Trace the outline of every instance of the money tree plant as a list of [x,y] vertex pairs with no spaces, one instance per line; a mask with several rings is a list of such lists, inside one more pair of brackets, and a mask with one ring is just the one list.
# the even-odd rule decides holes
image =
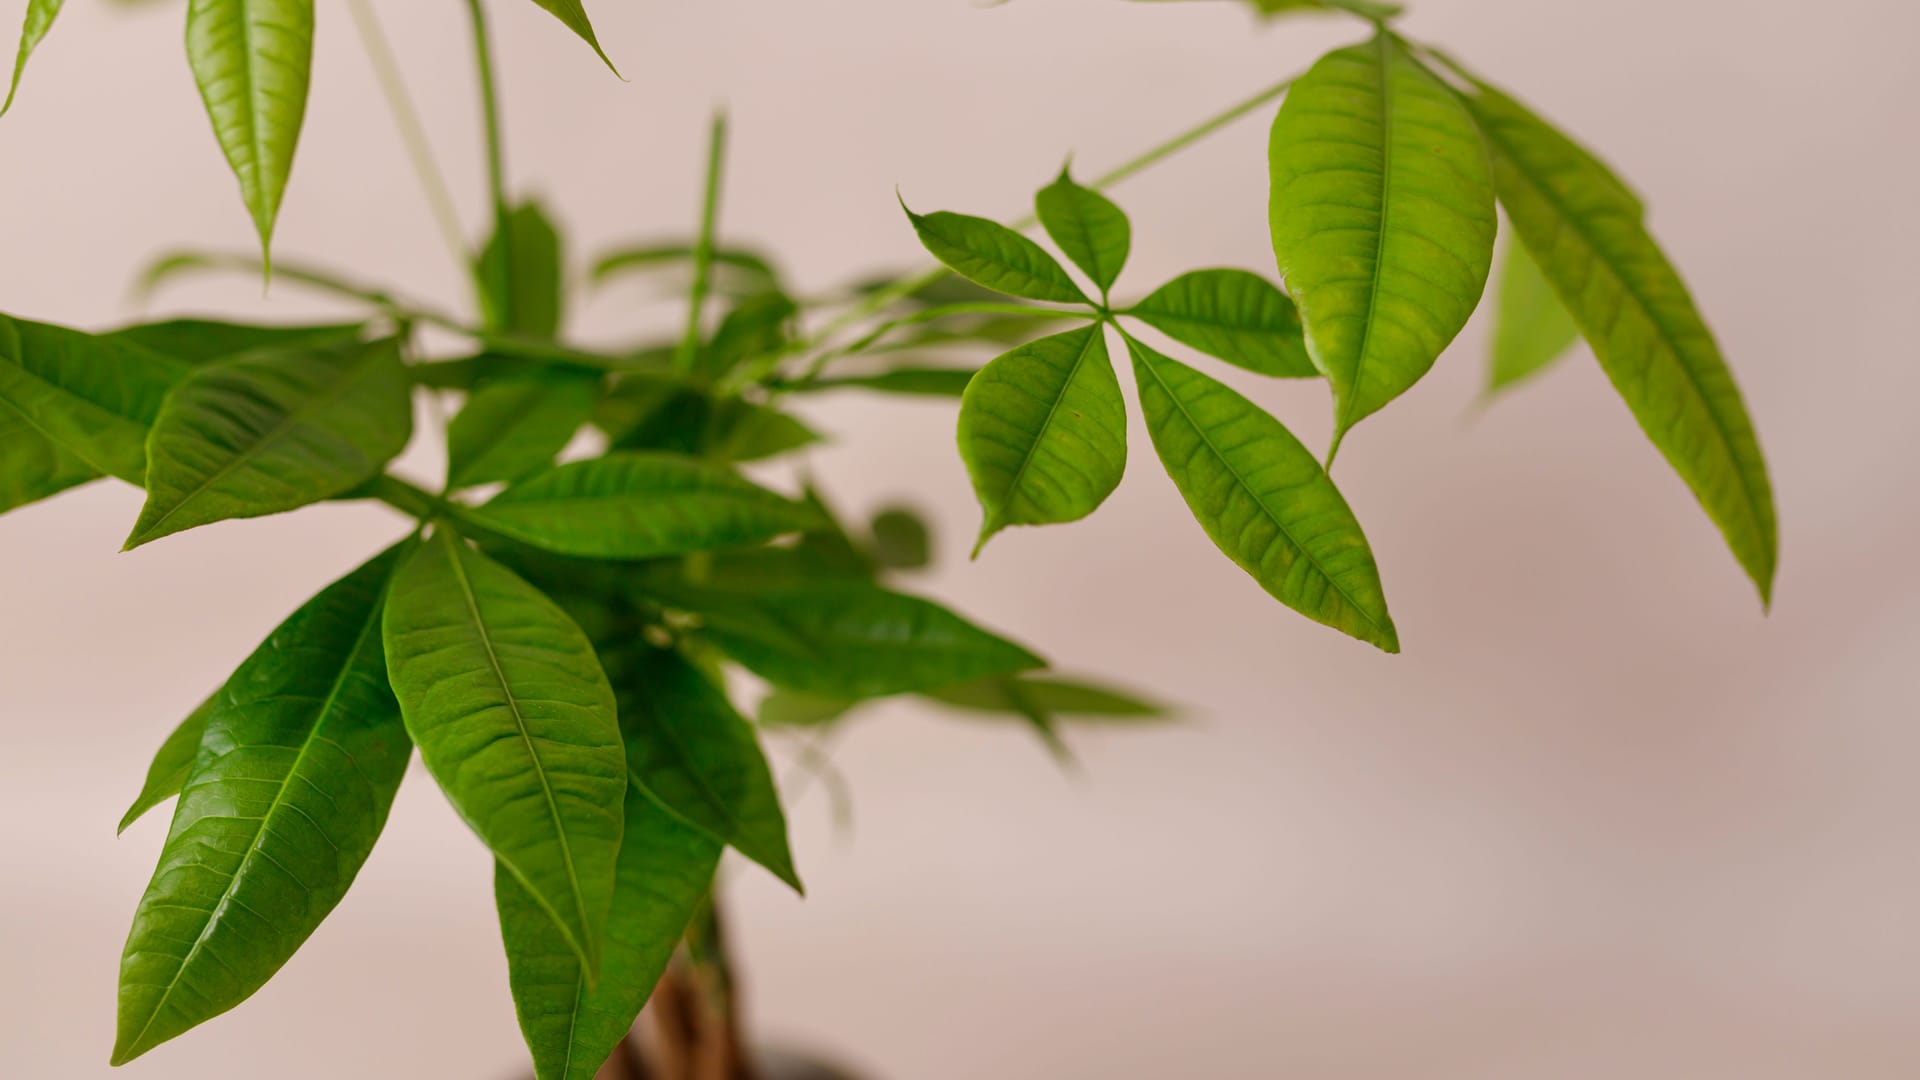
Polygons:
[[[1155,716],[1154,705],[1098,684],[1056,677],[1030,649],[892,584],[928,557],[925,525],[903,510],[851,525],[810,485],[780,490],[742,474],[742,463],[803,456],[818,436],[790,406],[829,389],[956,399],[958,445],[983,513],[974,555],[1004,528],[1073,522],[1094,512],[1124,477],[1130,408],[1202,531],[1279,604],[1390,654],[1402,646],[1360,519],[1330,474],[1339,445],[1427,374],[1483,299],[1502,215],[1507,225],[1489,388],[1501,389],[1548,366],[1582,336],[1631,413],[1696,497],[1766,601],[1776,562],[1776,519],[1766,469],[1731,373],[1679,275],[1646,228],[1640,198],[1597,157],[1466,64],[1397,30],[1397,7],[1363,0],[1255,0],[1263,18],[1316,9],[1353,19],[1356,40],[1102,176],[1063,169],[1037,190],[1033,215],[1007,223],[902,202],[903,220],[939,265],[814,294],[793,289],[766,255],[718,240],[726,125],[715,119],[698,222],[686,237],[614,248],[591,264],[589,282],[641,275],[684,285],[679,332],[614,348],[583,346],[564,335],[566,246],[542,208],[508,190],[484,9],[468,0],[484,113],[492,217],[474,245],[438,199],[444,228],[470,256],[472,316],[270,255],[309,90],[314,0],[189,0],[186,56],[260,239],[259,255],[193,252],[162,259],[148,279],[235,269],[349,298],[365,313],[339,325],[271,325],[183,318],[95,332],[0,315],[0,512],[109,476],[146,492],[124,546],[191,542],[193,528],[341,499],[376,500],[396,510],[394,543],[293,611],[162,743],[124,825],[176,795],[171,825],[124,948],[113,1064],[123,1064],[238,1005],[266,983],[341,900],[376,842],[413,753],[496,861],[494,885],[513,999],[539,1078],[586,1080],[618,1051],[636,1075],[752,1075],[754,1062],[733,1036],[726,959],[712,888],[726,847],[801,888],[763,735],[819,732],[866,703],[897,695],[1025,721],[1056,744],[1062,721]],[[1124,283],[1132,224],[1102,190],[1275,101],[1267,160],[1273,268],[1199,268],[1164,282]],[[1264,409],[1204,370],[1214,360],[1332,399],[1332,440],[1316,454]],[[420,398],[458,406],[426,436],[445,443],[446,475],[427,485],[388,470],[413,440]],[[348,2],[404,133],[418,129],[368,0]],[[29,0],[8,107],[62,0]],[[579,0],[535,0],[605,60]],[[660,1025],[647,1067],[631,1032],[649,998],[680,1021]],[[733,696],[768,687],[750,722]],[[440,174],[417,154],[430,194]]]

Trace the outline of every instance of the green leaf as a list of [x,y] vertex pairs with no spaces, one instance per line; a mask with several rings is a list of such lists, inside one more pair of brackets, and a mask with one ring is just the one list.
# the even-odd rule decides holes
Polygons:
[[118,1032],[111,1062],[121,1064],[246,1000],[282,966],[343,897],[383,827],[411,751],[386,675],[379,631],[383,592],[402,549],[397,546],[327,588],[275,630],[216,695],[153,879],[136,912],[121,966]]
[[647,377],[621,379],[595,410],[594,423],[606,433],[614,449],[666,451],[723,462],[745,462],[773,456],[820,442],[820,435],[798,419],[770,407],[734,397],[722,397],[666,379]]
[[537,5],[551,13],[589,45],[612,72],[619,77],[619,72],[600,45],[588,17],[580,0],[533,0]]
[[245,352],[266,349],[284,349],[325,340],[359,336],[365,325],[360,323],[301,325],[263,325],[241,324],[190,318],[126,326],[100,336],[109,340],[133,344],[195,366],[200,366],[228,359]]
[[640,645],[623,648],[605,657],[619,704],[620,723],[626,738],[627,763],[636,785],[673,814],[758,863],[798,891],[803,891],[788,844],[786,824],[771,772],[751,726],[733,708],[725,694],[677,652]]
[[189,528],[227,519],[253,517],[291,510],[344,493],[376,475],[409,442],[412,421],[409,389],[396,338],[366,344],[350,339],[246,354],[228,363],[201,368],[172,392],[155,422],[148,441],[147,501],[125,547],[129,549]]
[[1515,231],[1574,318],[1602,366],[1648,436],[1694,492],[1767,603],[1777,562],[1777,522],[1770,482],[1754,429],[1727,365],[1679,275],[1643,225],[1639,206],[1592,156],[1509,97],[1483,84],[1466,100],[1492,152],[1499,193]]
[[1545,369],[1568,350],[1580,334],[1572,316],[1561,302],[1522,243],[1509,241],[1497,294],[1489,382],[1485,393],[1490,396]]
[[102,473],[139,485],[145,480],[147,435],[171,387],[188,373],[185,365],[136,346],[59,327],[0,315],[0,413],[9,413],[31,426],[62,452],[56,475],[69,475],[75,458]]
[[1059,177],[1036,194],[1037,217],[1048,234],[1070,260],[1091,278],[1104,296],[1113,286],[1127,259],[1130,247],[1130,223],[1118,206],[1101,194],[1080,186],[1071,179],[1069,169],[1063,167]]
[[598,970],[621,835],[627,772],[611,688],[588,640],[578,626],[545,595],[441,526],[395,576],[384,620],[387,662],[405,721],[426,765],[458,812],[548,915],[593,979]]
[[670,960],[690,920],[708,894],[721,851],[718,844],[665,811],[637,788],[631,786],[626,794],[624,836],[616,865],[605,952],[598,983],[588,981],[566,939],[554,928],[551,918],[503,866],[496,866],[495,889],[516,1012],[540,1080],[591,1080],[632,1026]]
[[1028,676],[1017,678],[1004,677],[960,684],[927,692],[924,696],[949,707],[968,711],[1018,715],[1025,708],[1037,709],[1051,715],[1078,720],[1150,721],[1167,718],[1169,709],[1120,690],[1089,682]]
[[1036,300],[1088,304],[1087,297],[1050,255],[1027,237],[988,219],[947,212],[918,215],[901,203],[924,247],[949,269],[977,284],[1004,294]]
[[1334,387],[1335,423],[1331,460],[1347,430],[1416,383],[1464,325],[1479,301],[1489,271],[1496,224],[1492,181],[1483,142],[1450,88],[1426,71],[1395,38],[1383,31],[1372,42],[1328,53],[1290,90],[1272,129],[1270,148],[1270,227],[1280,272],[1301,313],[1309,354]]
[[307,105],[313,45],[314,0],[190,0],[186,35],[188,58],[217,139],[240,185],[242,196],[260,236],[263,256],[269,258],[273,229],[289,176]]
[[208,717],[220,700],[217,693],[207,699],[183,720],[163,742],[149,768],[142,789],[121,820],[116,830],[116,835],[122,833],[149,810],[180,792],[188,778],[196,758]]
[[882,568],[897,570],[913,570],[926,568],[932,561],[932,546],[930,529],[924,519],[909,507],[888,507],[875,514],[870,523],[874,561]]
[[1308,617],[1392,653],[1400,649],[1370,548],[1351,510],[1315,457],[1278,421],[1229,388],[1128,337],[1141,403],[1157,453],[1198,521],[1220,549],[1276,599]]
[[748,298],[728,312],[708,344],[700,351],[697,368],[699,375],[709,382],[715,382],[743,363],[779,353],[787,344],[787,326],[798,310],[795,303],[784,295],[770,293]]
[[824,727],[838,721],[859,704],[857,700],[839,696],[814,694],[775,686],[761,701],[756,712],[756,723],[762,727]]
[[704,636],[729,656],[778,686],[828,695],[862,698],[926,689],[1043,666],[1043,661],[1020,646],[981,629],[933,602],[851,579],[742,590],[698,589],[652,579],[642,590],[665,603],[699,615]]
[[501,481],[515,481],[546,469],[591,417],[604,380],[599,373],[581,369],[545,368],[481,382],[447,427],[450,489]]
[[1260,275],[1238,269],[1204,269],[1180,275],[1125,311],[1177,341],[1255,373],[1277,377],[1316,377],[1319,373],[1307,353],[1298,312],[1286,295]]
[[1120,483],[1126,460],[1125,403],[1109,358],[1102,325],[1097,323],[1020,346],[989,363],[970,383],[962,400],[958,426],[959,447],[985,515],[974,554],[996,533],[1008,525],[1059,523],[1081,519],[1093,512]]
[[102,474],[84,460],[50,440],[18,413],[0,403],[0,514],[38,501],[98,478]]
[[540,204],[530,201],[511,208],[499,222],[480,253],[477,277],[484,320],[490,330],[540,339],[556,337],[564,319],[564,258],[560,234]]
[[752,484],[726,470],[668,454],[623,452],[561,466],[513,485],[471,515],[487,528],[530,545],[561,554],[604,559],[639,559],[754,544],[818,525],[819,517],[811,508]]
[[0,103],[0,117],[10,110],[18,90],[21,78],[31,54],[48,33],[55,19],[61,10],[64,0],[28,0],[21,37],[18,47],[15,66],[4,103]]
[[792,386],[793,391],[824,391],[838,389],[862,389],[882,393],[914,396],[960,398],[979,369],[905,366],[869,375],[832,377]]
[[[779,272],[765,256],[746,249],[716,247],[711,253],[710,286],[716,293],[744,298],[767,293],[783,292]],[[675,268],[692,262],[694,250],[691,244],[656,244],[616,250],[600,256],[589,272],[589,283],[598,286],[617,276],[652,273]]]

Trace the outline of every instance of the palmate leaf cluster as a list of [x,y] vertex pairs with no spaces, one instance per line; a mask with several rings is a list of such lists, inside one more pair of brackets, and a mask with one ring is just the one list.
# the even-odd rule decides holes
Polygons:
[[[488,850],[514,1002],[540,1078],[590,1078],[628,1029],[705,904],[727,847],[799,890],[803,884],[764,740],[811,737],[876,701],[902,695],[961,715],[1015,720],[1063,754],[1062,724],[1151,722],[1166,711],[1125,691],[1046,673],[1037,653],[895,583],[933,557],[927,525],[905,506],[851,525],[810,482],[772,482],[742,464],[796,460],[824,437],[791,408],[806,395],[851,391],[958,401],[957,444],[983,514],[974,554],[1007,527],[1073,523],[1100,508],[1126,475],[1131,412],[1204,535],[1282,605],[1388,653],[1401,648],[1378,561],[1330,467],[1342,439],[1421,380],[1476,310],[1489,281],[1502,211],[1511,233],[1498,286],[1489,393],[1539,373],[1584,337],[1631,412],[1695,494],[1765,598],[1776,566],[1776,524],[1766,471],[1732,376],[1679,276],[1646,230],[1643,204],[1597,157],[1459,63],[1392,30],[1393,6],[1355,0],[1259,0],[1264,15],[1323,9],[1365,19],[1367,39],[1331,52],[1293,83],[1271,124],[1268,221],[1280,282],[1242,268],[1198,268],[1120,300],[1133,224],[1116,202],[1065,168],[1035,194],[1033,219],[1053,248],[990,218],[902,209],[943,272],[875,277],[817,295],[791,288],[773,258],[720,237],[724,125],[716,122],[704,207],[693,235],[619,246],[571,275],[565,240],[539,203],[497,197],[491,226],[468,260],[474,320],[322,268],[280,259],[274,280],[354,302],[358,318],[319,326],[176,319],[93,333],[0,314],[0,513],[109,477],[145,491],[124,546],[333,500],[379,500],[403,514],[393,544],[291,613],[162,743],[121,828],[178,796],[157,869],[137,908],[123,957],[115,1063],[125,1062],[240,1003],[266,983],[342,899],[377,840],[412,753]],[[188,52],[262,240],[262,257],[191,252],[159,260],[145,287],[191,272],[261,272],[306,99],[310,0],[190,0]],[[684,308],[684,332],[589,348],[567,335],[569,280]],[[1327,387],[1335,436],[1316,454],[1256,401],[1204,371],[1218,361],[1249,375]],[[443,430],[447,471],[428,488],[395,473],[423,396],[458,404]],[[59,12],[58,0],[32,0],[14,78]],[[582,6],[535,0],[595,46]],[[756,711],[736,706],[737,672],[767,686]],[[427,350],[427,325],[467,343],[452,354]]]

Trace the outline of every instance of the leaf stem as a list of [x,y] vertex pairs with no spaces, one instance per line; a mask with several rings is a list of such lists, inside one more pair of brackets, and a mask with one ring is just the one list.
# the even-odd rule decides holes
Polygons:
[[409,95],[392,50],[367,0],[347,0],[364,50],[368,57],[390,113],[448,251],[462,267],[468,262],[468,241],[453,204],[449,188],[432,152],[431,145]]
[[692,253],[692,280],[689,292],[689,307],[686,328],[674,356],[674,369],[684,375],[692,370],[702,333],[703,312],[711,284],[711,275],[727,136],[727,117],[724,109],[716,109],[710,122],[704,193],[699,230]]
[[489,32],[481,0],[468,0],[473,32],[474,56],[481,100],[486,143],[489,195],[497,219],[504,221],[507,210],[507,202],[502,128]]

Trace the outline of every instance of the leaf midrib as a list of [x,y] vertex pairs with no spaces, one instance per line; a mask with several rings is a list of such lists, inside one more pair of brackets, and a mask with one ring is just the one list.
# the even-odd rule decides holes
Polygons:
[[1381,193],[1378,232],[1369,283],[1368,305],[1353,369],[1353,386],[1342,402],[1341,414],[1336,423],[1334,449],[1345,432],[1351,428],[1361,391],[1361,370],[1365,367],[1381,290],[1382,269],[1389,233],[1388,229],[1392,188],[1393,146],[1392,41],[1383,28],[1375,38],[1379,51],[1381,126]]
[[1103,343],[1103,326],[1095,322],[1083,330],[1088,336],[1076,353],[1075,359],[1040,425],[1039,429],[1006,487],[1003,496],[1003,505],[990,521],[996,531],[1006,525],[1010,506],[1036,457],[1040,446],[1046,439],[1083,365],[1097,343]]

